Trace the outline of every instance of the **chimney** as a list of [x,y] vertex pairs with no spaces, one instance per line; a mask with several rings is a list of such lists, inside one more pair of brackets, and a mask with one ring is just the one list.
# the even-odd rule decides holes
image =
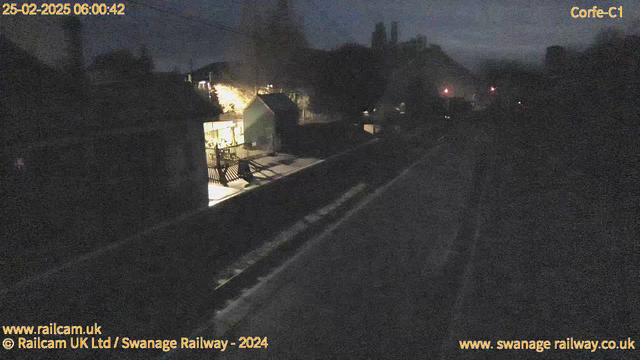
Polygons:
[[82,43],[82,33],[81,35],[82,24],[79,18],[75,16],[62,18],[62,27],[64,30],[65,49],[64,68],[71,78],[80,82],[84,82],[85,75],[85,67]]
[[397,21],[393,21],[391,27],[391,44],[393,45],[397,45],[398,41],[398,23]]
[[421,52],[425,50],[427,45],[427,40],[425,36],[418,34],[416,38],[416,48],[418,52]]
[[383,21],[376,24],[374,32],[372,34],[372,48],[376,50],[384,50],[387,44],[387,38],[386,31]]
[[547,75],[560,75],[563,71],[565,67],[566,63],[566,50],[561,46],[548,46],[546,50],[545,68]]
[[68,85],[70,90],[76,95],[81,98],[85,97],[87,93],[86,89],[89,83],[84,62],[84,55],[82,49],[82,23],[77,16],[68,16],[61,19],[64,32],[65,52],[62,66],[68,76]]

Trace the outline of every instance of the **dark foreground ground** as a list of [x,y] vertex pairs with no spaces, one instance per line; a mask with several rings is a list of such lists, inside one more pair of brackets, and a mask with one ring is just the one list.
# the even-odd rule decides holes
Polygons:
[[[219,314],[220,324],[203,335],[210,336],[221,327],[229,324],[230,328],[225,336],[236,340],[243,336],[269,337],[269,348],[246,350],[232,348],[219,356],[226,358],[277,358],[282,359],[325,358],[437,358],[448,333],[450,320],[459,291],[459,281],[469,257],[469,250],[474,241],[475,221],[487,166],[485,152],[491,143],[484,124],[461,123],[409,169],[387,186],[368,198],[350,213],[330,232],[312,242],[312,246],[291,261],[288,266],[231,305],[227,313]],[[205,353],[176,353],[177,358],[206,357]],[[237,314],[244,316],[240,321]]]
[[[229,294],[217,291],[220,272],[245,253],[261,246],[306,216],[336,201],[347,191],[357,185],[363,191],[295,237],[302,242],[342,215],[348,207],[395,176],[431,146],[443,130],[432,126],[426,131],[410,138],[374,142],[268,185],[229,200],[177,223],[118,242],[49,271],[14,273],[0,291],[0,325],[87,325],[100,324],[103,337],[128,337],[136,339],[172,339],[187,336],[204,323],[221,307]],[[161,351],[138,351],[122,350],[69,350],[65,352],[16,349],[0,352],[0,358],[147,358],[162,355]],[[53,339],[50,335],[41,339]]]
[[[510,116],[496,114],[498,131],[482,216],[482,225],[471,276],[461,312],[453,327],[448,354],[456,358],[565,358],[628,359],[639,358],[638,350],[604,350],[601,345],[597,350],[554,350],[556,340],[613,340],[618,348],[628,339],[639,341],[640,320],[638,244],[638,203],[639,199],[637,163],[628,161],[637,149],[624,142],[624,138],[602,131],[596,136],[588,136],[588,123],[574,127],[571,136],[552,122],[563,120],[560,115],[545,118],[544,111],[534,111],[526,113],[515,113]],[[496,351],[498,340],[547,340],[551,340],[551,349],[540,352],[533,350]],[[493,350],[458,350],[458,340],[492,340]],[[617,146],[605,145],[620,142]]]
[[[567,134],[553,132],[539,119],[543,112],[488,112],[471,123],[461,124],[447,138],[446,142],[391,186],[369,202],[274,277],[268,279],[254,292],[236,301],[227,314],[220,315],[218,329],[228,327],[225,336],[233,341],[243,336],[269,337],[268,349],[231,349],[216,356],[230,358],[400,358],[404,359],[513,358],[555,359],[564,358],[637,359],[640,305],[638,298],[638,211],[637,173],[631,163],[611,173],[611,163],[623,165],[626,154],[609,158],[611,148],[591,149],[587,152]],[[462,341],[488,340],[487,349],[462,349]],[[180,358],[215,356],[204,353],[176,354]],[[603,158],[589,159],[585,154],[600,154]],[[587,340],[592,341],[591,349],[582,343]],[[203,336],[215,336],[212,330]]]
[[[216,350],[162,352],[118,349],[60,353],[13,350],[0,353],[9,358],[149,358],[167,355],[176,358],[388,358],[408,359],[505,358],[571,358],[626,359],[639,358],[636,349],[598,350],[554,349],[556,340],[638,341],[640,305],[638,301],[638,174],[632,163],[624,167],[624,156],[610,157],[609,151],[586,151],[582,144],[537,122],[545,113],[487,112],[458,122],[443,139],[437,131],[421,135],[420,140],[387,141],[377,149],[364,148],[339,167],[329,166],[295,177],[269,190],[282,194],[277,202],[264,191],[251,194],[250,203],[231,203],[225,208],[233,227],[219,225],[220,232],[211,231],[214,221],[202,218],[189,229],[170,229],[159,237],[152,237],[2,295],[2,319],[13,325],[37,325],[52,322],[87,325],[101,322],[105,336],[144,339],[178,339],[184,337],[237,340],[243,336],[268,337],[268,348],[248,350],[230,346],[223,354]],[[301,235],[310,245],[288,253],[289,262],[275,272],[268,270],[248,286],[253,289],[231,295],[227,307],[214,298],[217,272],[248,247],[257,246],[310,212],[334,201],[344,191],[363,182],[368,190],[345,205],[349,207]],[[550,350],[498,350],[498,340],[551,340]],[[461,340],[491,340],[487,350],[461,349]],[[221,235],[238,239],[228,248],[219,248]],[[240,221],[247,211],[250,219],[270,219],[278,222]],[[623,167],[613,173],[611,162]],[[348,176],[326,176],[337,171]],[[584,154],[601,154],[597,160]]]

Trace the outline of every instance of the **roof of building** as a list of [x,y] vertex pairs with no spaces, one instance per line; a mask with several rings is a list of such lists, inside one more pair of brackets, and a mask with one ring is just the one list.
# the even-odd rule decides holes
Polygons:
[[34,56],[24,50],[0,33],[0,55],[2,55],[0,63],[0,71],[4,72],[5,71],[27,70],[32,72],[35,71],[54,71],[40,61]]
[[293,112],[298,111],[297,105],[283,93],[276,93],[272,94],[262,94],[257,97],[264,102],[266,106],[270,109],[275,113],[282,113]]
[[3,85],[2,102],[3,131],[0,136],[6,145],[23,144],[50,136],[55,132],[61,133],[68,132],[71,123],[69,113],[73,112],[75,104],[74,100],[71,96],[73,92],[68,77],[63,73],[47,65],[0,33],[0,81]]
[[175,76],[171,74],[149,74],[149,76],[126,82],[120,82],[103,86],[92,87],[92,99],[91,106],[95,109],[94,116],[102,118],[106,121],[113,122],[113,126],[126,126],[141,125],[151,122],[164,121],[181,121],[219,115],[221,110],[202,96],[198,95],[192,85],[184,81],[179,75]]
[[73,78],[45,64],[0,33],[0,80],[4,85],[6,92],[3,97],[2,111],[5,125],[2,137],[7,144],[22,144],[97,131],[109,130],[126,127],[137,127],[166,122],[181,122],[214,117],[222,111],[200,94],[178,74],[166,74],[150,73],[100,86],[83,85],[81,97],[74,86]]
[[253,74],[254,72],[253,68],[247,64],[236,62],[216,62],[204,66],[204,67],[197,69],[192,72],[192,77],[194,82],[203,81],[208,81],[210,72],[214,83],[221,82],[226,83],[235,82],[241,80],[241,74]]

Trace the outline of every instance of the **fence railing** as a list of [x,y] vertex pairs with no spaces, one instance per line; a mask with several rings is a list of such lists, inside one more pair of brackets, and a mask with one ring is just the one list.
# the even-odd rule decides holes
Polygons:
[[235,164],[238,160],[245,159],[251,159],[260,156],[265,155],[267,152],[263,150],[246,149],[244,144],[240,144],[217,149],[217,153],[215,147],[206,147],[205,151],[206,151],[208,166],[217,166],[217,156],[219,156],[221,161],[231,164]]
[[[250,160],[259,156],[265,155],[267,152],[263,150],[259,150],[245,149],[244,144],[221,148],[213,147],[214,148],[207,147],[206,149],[209,182],[224,184],[226,187],[226,183],[240,178],[239,173],[238,164],[239,160]],[[259,171],[261,168],[257,163],[250,161],[252,172]]]
[[240,179],[239,175],[238,166],[239,165],[235,164],[227,167],[221,170],[215,167],[208,167],[208,174],[209,182],[211,182],[226,185],[226,183],[232,181]]

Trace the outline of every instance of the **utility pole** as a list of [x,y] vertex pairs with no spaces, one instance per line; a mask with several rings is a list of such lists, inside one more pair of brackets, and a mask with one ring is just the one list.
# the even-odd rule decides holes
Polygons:
[[193,60],[194,59],[190,58],[189,63],[189,68],[188,81],[191,83],[193,83]]
[[259,83],[259,71],[258,36],[258,17],[257,0],[253,0],[253,29],[252,34],[254,49],[254,61],[255,79],[255,83],[254,90],[256,96],[258,95]]

